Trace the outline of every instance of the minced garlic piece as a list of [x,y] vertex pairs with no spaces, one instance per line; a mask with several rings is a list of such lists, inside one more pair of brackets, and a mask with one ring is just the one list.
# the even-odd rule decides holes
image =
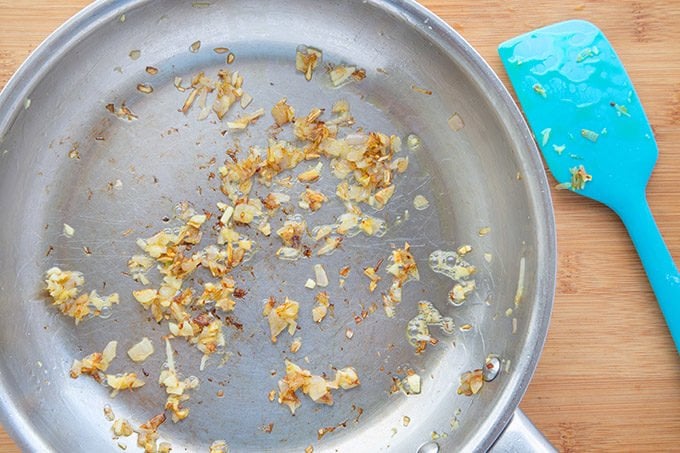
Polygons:
[[215,90],[215,85],[213,81],[204,74],[203,70],[192,78],[191,85],[192,90],[182,106],[181,110],[183,113],[187,113],[194,103],[196,99],[198,99],[201,110],[199,114],[199,119],[201,120],[206,118],[210,114],[210,109],[207,105],[207,94]]
[[459,256],[461,256],[461,257],[466,255],[472,251],[472,247],[470,245],[466,244],[461,246],[456,250],[456,251]]
[[323,203],[329,200],[323,193],[307,188],[300,196],[299,206],[304,209],[308,209],[314,212],[320,209]]
[[320,172],[323,166],[323,163],[319,162],[317,165],[302,173],[298,175],[298,181],[306,183],[314,182],[318,180],[320,176]]
[[[242,87],[243,79],[237,71],[231,73],[226,70],[220,70],[217,75],[219,80],[214,81],[209,78],[202,71],[193,77],[191,85],[192,90],[186,100],[181,110],[185,114],[191,107],[197,99],[201,110],[198,117],[199,120],[205,119],[209,115],[211,110],[221,119],[225,116],[235,102],[243,97],[244,93]],[[216,90],[217,91],[215,99],[211,107],[207,105],[207,98],[208,94]],[[181,79],[175,79],[175,86],[181,91],[185,90],[181,85]]]
[[217,90],[217,95],[212,107],[213,111],[217,114],[218,118],[222,119],[236,100],[243,95],[241,87],[244,79],[236,72],[230,73],[225,70],[218,71],[218,80],[215,86]]
[[420,375],[416,373],[411,369],[409,369],[406,374],[406,376],[397,383],[397,387],[406,395],[416,395],[421,393],[422,388],[421,379]]
[[261,201],[255,197],[251,199],[243,200],[239,200],[235,207],[231,218],[236,222],[242,224],[249,224],[260,218],[263,214],[262,208],[263,206]]
[[214,303],[215,307],[225,312],[228,312],[233,310],[235,306],[235,302],[232,298],[235,291],[235,282],[231,276],[225,276],[220,281],[218,285],[210,282],[203,283],[203,292],[197,301],[197,304],[203,305],[207,303]]
[[172,412],[172,419],[175,423],[187,417],[189,413],[189,409],[180,405],[190,398],[184,391],[196,388],[199,384],[198,379],[194,377],[182,380],[178,378],[175,366],[173,352],[170,342],[166,337],[166,362],[167,368],[162,370],[159,379],[159,384],[164,387],[168,396],[164,407]]
[[276,192],[272,192],[267,195],[262,202],[265,208],[271,211],[278,209],[282,203],[286,203],[290,201],[290,196],[286,194]]
[[296,70],[304,74],[307,81],[311,80],[313,72],[321,62],[322,58],[322,51],[316,48],[300,45],[296,50]]
[[145,336],[141,341],[132,346],[127,352],[129,357],[136,362],[142,362],[148,358],[154,352],[154,348],[152,342]]
[[228,225],[234,212],[234,208],[231,206],[225,205],[220,209],[224,212],[220,218],[220,223],[225,226]]
[[334,380],[329,383],[330,388],[336,389],[341,388],[345,390],[350,389],[356,387],[360,385],[360,381],[355,369],[351,367],[347,367],[336,371],[336,375]]
[[352,74],[356,69],[356,67],[350,66],[345,66],[339,65],[332,68],[329,72],[330,80],[334,87],[337,87],[349,80]]
[[449,299],[453,305],[458,305],[462,304],[469,294],[473,292],[476,288],[476,284],[474,280],[466,281],[462,283],[456,283],[452,289],[449,293]]
[[293,121],[295,116],[295,112],[294,108],[287,104],[286,98],[282,98],[272,107],[271,113],[277,126],[281,127],[282,126]]
[[384,208],[387,203],[394,193],[395,187],[393,184],[379,190],[371,197],[369,197],[369,205],[379,210]]
[[265,113],[262,107],[251,114],[240,117],[236,120],[232,122],[227,122],[227,126],[231,129],[244,129],[261,117]]
[[74,271],[63,271],[57,267],[53,267],[47,271],[47,278],[46,282],[48,292],[53,299],[55,304],[60,304],[76,297],[79,291],[78,287],[84,285],[84,280],[82,273]]
[[139,282],[147,286],[150,282],[146,276],[146,272],[152,267],[154,263],[153,259],[147,256],[143,255],[133,255],[128,261],[128,267],[130,274],[134,280]]
[[284,258],[296,258],[301,254],[302,238],[306,231],[306,223],[304,220],[296,219],[289,219],[285,221],[283,226],[276,231],[276,233],[281,239],[284,246],[277,253],[278,256],[284,253],[284,248],[292,250],[292,252],[285,250]]
[[119,304],[119,297],[117,293],[113,293],[108,296],[99,296],[95,290],[88,294],[80,294],[80,288],[85,282],[82,273],[74,271],[64,271],[57,267],[52,267],[46,273],[46,288],[53,301],[53,305],[56,305],[62,313],[70,317],[74,318],[76,325],[90,314],[99,315],[103,309],[109,308],[114,304]]
[[361,212],[357,212],[348,206],[348,211],[342,214],[338,217],[337,222],[335,226],[335,232],[342,235],[351,235],[357,229],[361,219]]
[[390,259],[390,264],[386,267],[387,272],[393,275],[393,282],[387,294],[383,296],[383,304],[387,315],[391,318],[395,314],[394,309],[399,302],[401,302],[402,296],[402,288],[404,284],[410,280],[419,280],[419,274],[415,260],[410,252],[410,245],[406,242],[403,248],[394,250]]
[[258,231],[259,231],[266,236],[270,236],[272,231],[271,229],[271,225],[270,223],[266,221],[262,221],[257,227]]
[[334,381],[328,381],[321,376],[313,375],[308,371],[291,362],[286,359],[286,376],[278,382],[279,391],[278,402],[289,407],[294,416],[295,411],[301,404],[296,392],[300,390],[311,398],[315,402],[323,404],[332,405],[334,401],[330,390],[341,388],[345,390],[353,388],[361,384],[355,370],[349,367],[336,371],[336,375]]
[[462,394],[466,396],[471,396],[476,394],[480,391],[483,386],[484,382],[483,377],[483,369],[477,369],[472,371],[468,371],[462,374],[460,378],[460,385],[457,391],[458,395]]
[[268,312],[267,316],[270,328],[271,336],[270,335],[271,341],[275,343],[279,334],[285,329],[287,328],[290,335],[295,333],[297,325],[297,318],[299,309],[299,305],[296,301],[286,298],[282,304],[272,307],[271,311]]
[[327,315],[329,306],[330,306],[328,292],[322,291],[315,296],[316,302],[315,306],[312,310],[313,320],[318,323],[322,321],[325,316]]
[[114,104],[110,103],[105,106],[106,109],[117,117],[124,120],[130,121],[134,121],[138,119],[138,116],[133,113],[125,104],[124,101],[117,109]]
[[207,356],[220,351],[226,344],[224,336],[222,331],[223,323],[221,319],[217,318],[211,313],[203,313],[193,318],[191,323],[194,329],[194,336],[189,338],[189,342],[194,345],[202,352]]
[[73,237],[75,233],[75,229],[69,225],[65,223],[63,225],[63,233],[66,237],[71,238]]
[[406,334],[409,344],[416,348],[416,353],[420,353],[424,351],[428,344],[435,344],[439,341],[431,335],[429,326],[439,326],[444,334],[450,335],[454,333],[455,324],[452,318],[442,316],[433,304],[427,301],[420,301],[418,304],[418,315],[416,316],[407,323]]
[[422,195],[416,195],[413,200],[413,204],[416,210],[423,210],[429,207],[429,201]]
[[160,425],[164,423],[166,419],[165,413],[160,413],[141,425],[137,431],[138,436],[137,441],[137,445],[142,448],[143,448],[145,453],[158,453],[157,441],[159,437],[157,431]]
[[475,280],[471,278],[476,272],[476,267],[464,260],[463,256],[469,253],[473,249],[468,245],[463,245],[456,251],[447,251],[437,250],[431,253],[429,258],[430,266],[433,271],[447,276],[455,281],[453,288],[449,293],[449,299],[452,304],[456,306],[460,305],[465,301],[467,297],[476,287]]
[[143,386],[145,382],[137,378],[136,373],[121,373],[114,375],[106,375],[106,381],[107,385],[113,389],[111,396],[113,397],[121,390],[131,390]]
[[329,282],[327,275],[324,268],[323,268],[322,264],[318,263],[314,265],[315,279],[316,286],[323,287],[321,288],[328,286]]
[[117,418],[119,419],[114,420],[112,427],[113,432],[115,437],[127,437],[131,436],[134,432],[133,428],[129,422],[125,419]]
[[240,105],[242,109],[246,109],[250,104],[253,100],[253,97],[249,94],[244,92],[240,100]]
[[91,354],[80,360],[74,360],[70,372],[70,377],[75,379],[82,374],[89,374],[99,382],[104,378],[103,371],[106,371],[111,361],[116,357],[117,341],[110,341],[101,353],[97,352]]
[[366,74],[365,70],[352,66],[337,65],[331,68],[328,72],[331,82],[334,87],[338,87],[350,81],[354,80],[359,81],[365,78]]
[[325,237],[325,244],[317,251],[317,255],[320,256],[325,255],[329,255],[335,250],[339,247],[343,239],[339,237]]
[[370,280],[369,287],[369,291],[372,292],[376,289],[378,283],[381,279],[381,278],[373,267],[368,267],[364,269],[364,275],[366,275]]
[[229,447],[226,442],[227,441],[221,440],[217,440],[213,442],[212,443],[209,448],[209,453],[228,453],[229,451]]
[[302,345],[302,341],[301,338],[297,337],[299,338],[295,338],[291,344],[290,348],[290,352],[293,353],[295,353],[299,351]]
[[333,232],[335,227],[334,225],[322,225],[317,227],[311,232],[315,241],[318,241],[325,238]]
[[376,236],[380,237],[384,232],[385,224],[384,220],[375,217],[364,215],[360,220],[358,225],[360,231],[369,236]]
[[115,417],[115,415],[110,405],[108,404],[106,404],[103,409],[104,414],[106,419],[109,421],[114,421]]
[[452,131],[457,132],[465,127],[465,122],[464,124],[463,119],[457,112],[452,115],[451,116],[447,122]]

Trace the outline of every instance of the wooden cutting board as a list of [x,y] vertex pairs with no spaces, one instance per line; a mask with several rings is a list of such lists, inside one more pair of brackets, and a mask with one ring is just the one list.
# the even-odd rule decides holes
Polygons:
[[[520,406],[560,451],[608,450],[613,451],[680,451],[680,362],[638,259],[622,224],[608,208],[565,191],[553,191],[558,234],[559,268],[555,306],[548,338],[537,372]],[[495,47],[504,40],[543,25],[572,18],[589,19],[601,28],[616,48],[635,85],[653,127],[661,153],[648,189],[649,202],[670,250],[680,264],[680,44],[680,2],[602,0],[594,1],[528,1],[426,0],[422,3],[450,24],[472,44],[507,84]],[[4,85],[22,61],[52,31],[89,2],[82,0],[32,0],[28,2],[0,1],[0,86]],[[0,451],[8,453],[20,451],[5,432],[0,431]]]

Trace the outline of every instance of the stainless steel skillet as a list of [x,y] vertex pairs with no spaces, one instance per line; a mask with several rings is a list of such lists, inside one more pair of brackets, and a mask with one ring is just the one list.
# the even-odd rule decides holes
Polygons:
[[[412,164],[385,212],[392,226],[382,239],[351,238],[325,265],[329,272],[347,264],[355,269],[344,290],[335,287],[336,316],[321,329],[309,319],[301,319],[303,348],[294,356],[287,351],[289,337],[274,346],[268,342],[260,301],[273,292],[289,295],[310,306],[313,296],[302,285],[311,274],[312,260],[282,264],[270,255],[274,246],[265,240],[249,264],[257,278],[241,276],[249,294],[234,312],[244,331],[224,329],[232,359],[223,367],[212,366],[199,374],[200,353],[177,342],[181,372],[201,378],[201,387],[190,399],[191,417],[180,423],[163,425],[161,435],[178,449],[205,450],[213,439],[226,439],[234,451],[300,451],[312,443],[317,451],[416,450],[437,435],[441,451],[487,449],[507,425],[533,371],[545,336],[553,294],[555,260],[553,220],[544,173],[528,132],[508,94],[476,53],[442,22],[412,2],[217,2],[211,3],[167,2],[102,2],[89,7],[47,40],[10,82],[0,97],[0,177],[2,292],[1,377],[4,423],[25,448],[37,451],[117,450],[101,408],[109,402],[117,414],[139,423],[158,413],[165,397],[153,381],[164,360],[159,352],[143,365],[150,374],[146,388],[111,399],[95,382],[67,377],[71,362],[117,339],[122,350],[146,335],[155,339],[158,351],[167,327],[148,322],[129,292],[139,286],[123,275],[128,257],[136,252],[135,237],[145,237],[162,228],[178,202],[189,199],[195,206],[210,207],[223,198],[206,177],[206,165],[214,155],[220,161],[233,138],[222,125],[177,112],[185,96],[174,89],[173,79],[227,66],[215,47],[230,47],[255,106],[268,107],[285,95],[300,113],[347,98],[359,125],[400,135],[417,134],[422,145],[410,155]],[[301,362],[306,355],[314,372],[330,372],[332,366],[354,365],[363,380],[360,388],[338,395],[334,407],[318,407],[306,401],[295,417],[265,397],[276,384],[285,356]],[[353,316],[379,297],[369,294],[358,270],[389,254],[390,245],[410,241],[421,271],[421,282],[408,285],[396,318],[388,320],[380,310],[356,326]],[[53,264],[82,271],[94,289],[119,292],[123,299],[108,319],[90,319],[77,326],[48,306],[41,288],[44,271]],[[426,257],[435,249],[449,250],[470,243],[479,288],[462,307],[453,308],[445,300],[452,281],[429,270]],[[417,357],[406,341],[405,326],[422,298],[429,300],[459,325],[472,324]],[[334,90],[319,71],[309,83],[294,70],[294,55],[299,43],[322,48],[325,62],[354,64],[366,69],[367,79]],[[455,395],[461,372],[480,367],[489,353],[498,355],[508,369],[473,398]],[[420,396],[388,395],[392,372],[407,365],[423,375],[423,392]],[[140,118],[133,123],[121,122],[104,108],[124,101]],[[263,120],[239,140],[244,144],[261,142],[267,124]],[[514,307],[522,257],[526,266],[521,304]],[[317,441],[317,429],[350,420],[349,424]],[[430,200],[430,209],[416,212],[411,203],[418,193]],[[465,121],[463,129],[454,132],[446,122],[456,112]],[[140,81],[152,84],[155,92],[146,96],[135,89]],[[74,239],[62,236],[63,222],[76,228]],[[77,142],[80,160],[67,157]],[[160,69],[156,77],[144,72],[147,65]],[[188,49],[199,39],[202,47],[195,54]],[[481,238],[477,232],[488,225],[492,232]],[[344,336],[346,326],[355,330],[351,341]],[[131,50],[141,50],[139,59],[130,59]],[[396,222],[409,209],[409,221]],[[271,434],[260,428],[274,422]],[[357,424],[356,406],[364,410]],[[334,182],[323,179],[330,193]],[[450,429],[455,416],[459,428]],[[403,427],[404,414],[412,421]]]

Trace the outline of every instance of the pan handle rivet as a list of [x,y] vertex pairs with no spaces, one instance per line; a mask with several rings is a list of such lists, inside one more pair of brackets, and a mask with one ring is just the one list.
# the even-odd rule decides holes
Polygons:
[[501,365],[500,359],[496,356],[490,355],[492,356],[487,357],[485,365],[483,368],[483,377],[484,381],[489,382],[495,379],[500,371]]
[[417,450],[417,453],[437,453],[440,451],[440,447],[436,442],[432,441],[424,444]]

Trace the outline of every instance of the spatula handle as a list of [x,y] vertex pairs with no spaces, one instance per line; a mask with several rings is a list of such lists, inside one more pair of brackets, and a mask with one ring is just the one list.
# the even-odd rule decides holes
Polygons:
[[633,241],[664,316],[677,350],[680,354],[680,275],[671,255],[665,244],[648,205],[645,195],[641,193],[638,197],[629,198],[623,206],[614,209],[622,220],[626,227]]

